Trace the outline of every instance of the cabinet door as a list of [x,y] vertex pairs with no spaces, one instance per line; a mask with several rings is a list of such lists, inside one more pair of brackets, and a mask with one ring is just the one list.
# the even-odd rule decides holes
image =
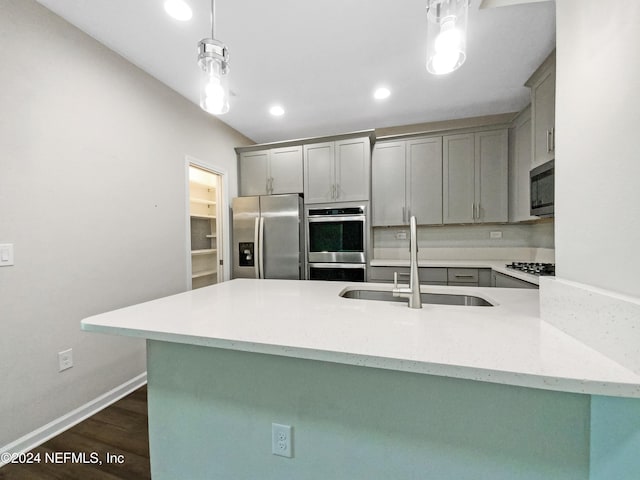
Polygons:
[[321,203],[334,201],[335,197],[334,148],[334,142],[314,144],[304,146],[304,199],[305,203]]
[[335,177],[336,191],[335,200],[340,201],[369,201],[370,170],[370,144],[368,138],[360,138],[335,142]]
[[417,223],[425,225],[430,224],[441,224],[443,220],[443,213],[442,208],[443,204],[442,187],[443,176],[442,157],[442,137],[433,137],[407,141],[407,203],[408,209],[407,218],[412,215],[416,216]]
[[278,148],[271,150],[270,165],[270,170],[271,194],[303,193],[303,171],[302,146],[288,147]]
[[492,277],[492,286],[499,288],[515,288],[538,289],[538,285],[533,284],[507,275],[502,274],[498,272],[493,272]]
[[267,195],[268,166],[269,150],[262,151],[243,152],[240,154],[239,165],[240,183],[239,187],[240,196]]
[[509,160],[509,222],[517,222],[536,219],[538,217],[530,216],[530,174],[532,154],[532,134],[531,111],[528,106],[518,117],[515,121],[510,133],[509,143],[510,147]]
[[475,133],[475,169],[475,184],[476,222],[508,222],[508,133],[507,129]]
[[475,196],[474,159],[474,134],[465,134],[443,136],[443,217],[444,223],[473,223],[474,219]]
[[555,158],[555,69],[552,68],[540,81],[533,85],[531,94],[532,102],[533,132],[533,160],[535,166]]
[[398,142],[377,143],[374,148],[372,163],[372,226],[380,226],[401,225],[407,223],[405,204],[405,141]]

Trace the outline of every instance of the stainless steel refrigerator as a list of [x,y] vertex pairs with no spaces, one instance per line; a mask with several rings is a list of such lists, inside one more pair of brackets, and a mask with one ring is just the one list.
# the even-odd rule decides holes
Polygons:
[[303,279],[305,274],[304,255],[304,230],[302,197],[296,195],[274,195],[268,196],[236,197],[232,201],[233,278]]

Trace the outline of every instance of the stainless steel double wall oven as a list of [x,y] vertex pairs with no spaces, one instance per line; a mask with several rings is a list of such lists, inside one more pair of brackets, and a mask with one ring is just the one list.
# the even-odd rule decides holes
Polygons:
[[311,280],[365,281],[366,277],[367,226],[366,217],[366,206],[361,204],[349,204],[335,205],[307,205],[306,210],[306,241],[307,263],[307,278]]

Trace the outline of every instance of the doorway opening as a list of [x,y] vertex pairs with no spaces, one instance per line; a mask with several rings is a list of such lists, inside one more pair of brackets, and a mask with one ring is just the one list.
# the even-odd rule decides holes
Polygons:
[[190,249],[191,262],[190,267],[190,288],[195,289],[215,284],[224,280],[222,268],[224,255],[223,249],[222,192],[222,175],[199,165],[189,162],[188,170],[189,216],[190,222],[189,227]]

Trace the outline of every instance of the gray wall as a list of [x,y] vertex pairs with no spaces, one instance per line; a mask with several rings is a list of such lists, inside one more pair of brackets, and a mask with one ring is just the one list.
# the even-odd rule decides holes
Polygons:
[[640,57],[637,47],[640,43],[640,2],[629,0],[602,3],[595,0],[557,0],[557,98],[556,121],[557,138],[556,155],[556,241],[557,275],[563,278],[640,298],[640,283],[636,274],[640,269],[640,186],[640,158],[638,152],[638,129],[640,125]]
[[[149,409],[153,480],[198,479],[270,480],[287,479],[308,480],[416,480],[421,479],[454,480],[589,480],[589,396],[314,361],[162,342],[149,341]],[[271,455],[271,422],[293,426],[293,459]]]
[[[145,371],[145,348],[141,341],[80,332],[79,323],[82,317],[185,290],[186,282],[185,154],[225,168],[228,172],[229,198],[235,194],[236,159],[233,147],[251,142],[75,28],[31,0],[0,0],[0,243],[15,243],[15,267],[0,267],[0,384],[0,445],[4,445],[62,415]],[[57,351],[73,347],[74,368],[58,374]]]
[[[640,190],[638,186],[640,171],[637,136],[640,123],[640,97],[637,92],[640,81],[640,58],[637,47],[640,42],[640,3],[634,0],[620,0],[605,3],[595,0],[557,0],[557,76],[556,129],[558,133],[556,149],[556,243],[557,275],[561,278],[640,298],[640,284],[636,273],[640,267],[638,248],[640,244]],[[640,478],[640,400],[594,397],[592,401],[590,480],[629,479]],[[616,313],[604,310],[599,315],[615,318]]]

